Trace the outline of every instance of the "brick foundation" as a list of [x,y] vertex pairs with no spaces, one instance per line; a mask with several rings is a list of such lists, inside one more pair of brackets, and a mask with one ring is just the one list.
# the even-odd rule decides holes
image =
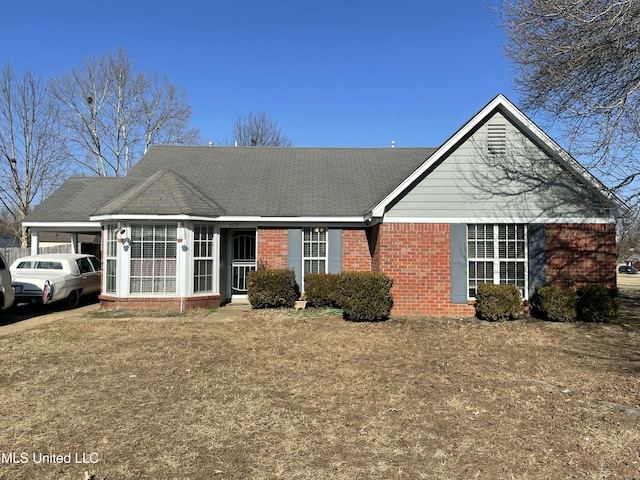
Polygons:
[[267,268],[276,269],[284,269],[288,268],[288,230],[280,228],[264,228],[260,227],[257,233],[257,257],[259,264],[265,264]]
[[393,315],[430,315],[440,317],[469,317],[476,313],[472,305],[451,303],[450,280],[450,228],[448,224],[408,224],[394,223],[378,225],[370,234],[373,250],[372,264],[374,269],[390,276],[394,282],[392,293],[394,300]]
[[588,285],[592,285],[612,287],[616,286],[616,235],[615,224],[546,224],[547,285],[578,287]]
[[188,297],[181,300],[179,297],[167,297],[145,298],[133,297],[121,298],[105,295],[99,295],[101,308],[109,310],[120,309],[145,310],[162,309],[179,311],[181,308],[181,302],[183,310],[188,310],[196,308],[220,307],[220,296],[216,295]]

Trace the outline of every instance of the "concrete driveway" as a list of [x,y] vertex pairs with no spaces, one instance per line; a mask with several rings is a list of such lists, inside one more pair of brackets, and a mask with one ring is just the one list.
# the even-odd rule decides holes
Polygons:
[[617,273],[617,284],[618,288],[640,289],[640,274],[623,274]]
[[0,315],[0,336],[6,335],[55,322],[67,318],[80,316],[90,311],[100,309],[99,302],[88,303],[86,302],[81,304],[78,308],[70,310],[61,306],[53,305],[42,306],[22,305],[15,306]]
[[[21,305],[15,306],[0,314],[0,336],[2,336],[56,322],[65,319],[82,316],[88,312],[99,310],[100,306],[99,301],[95,298],[81,298],[80,305],[77,309],[66,309],[63,303],[45,306],[41,305]],[[246,303],[229,304],[207,314],[205,321],[232,321],[241,317],[251,310],[251,305]],[[191,317],[188,321],[195,321]],[[163,317],[162,320],[166,321],[168,319]],[[134,313],[131,318],[136,318]],[[144,318],[151,319],[145,316]]]

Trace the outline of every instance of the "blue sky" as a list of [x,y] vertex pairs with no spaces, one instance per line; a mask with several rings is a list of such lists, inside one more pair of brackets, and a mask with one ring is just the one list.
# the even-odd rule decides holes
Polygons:
[[160,72],[188,92],[188,100],[193,109],[192,125],[200,130],[203,141],[218,144],[231,137],[232,122],[240,115],[263,110],[280,124],[295,146],[386,147],[394,140],[397,147],[438,146],[500,92],[518,104],[502,49],[506,39],[489,7],[498,5],[500,0],[460,0],[456,2],[334,0],[159,1],[75,1],[26,0],[7,2],[3,7],[0,35],[0,63],[10,63],[18,72],[29,67],[45,78],[79,65],[88,57],[125,47],[139,70]]

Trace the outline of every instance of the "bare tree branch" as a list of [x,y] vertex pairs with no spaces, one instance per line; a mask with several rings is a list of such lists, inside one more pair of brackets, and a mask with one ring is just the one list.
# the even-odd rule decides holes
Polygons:
[[1,220],[20,242],[22,246],[27,246],[28,238],[26,231],[20,223],[34,205],[50,194],[66,178],[65,171],[66,153],[57,122],[58,112],[47,93],[41,81],[29,70],[20,77],[16,76],[11,67],[6,65],[0,75],[0,202],[8,215],[4,215]]
[[570,152],[576,157],[589,159],[585,165],[603,178],[634,204],[637,198],[640,163],[637,150],[640,144],[640,4],[637,0],[504,0],[503,9],[499,12],[508,40],[505,51],[514,68],[516,89],[520,95],[524,107],[544,115],[559,128]]
[[126,50],[120,48],[114,53],[108,52],[106,56],[89,58],[84,65],[51,80],[49,86],[51,93],[60,103],[63,123],[72,158],[85,170],[99,176],[117,176],[126,175],[135,162],[153,143],[192,144],[199,142],[199,131],[188,127],[192,112],[186,101],[186,93],[163,77],[137,72]]
[[257,112],[238,117],[234,123],[233,128],[233,140],[231,143],[241,146],[259,146],[282,147],[289,147],[293,144],[290,139],[281,133],[281,130],[277,122],[273,120],[264,112]]

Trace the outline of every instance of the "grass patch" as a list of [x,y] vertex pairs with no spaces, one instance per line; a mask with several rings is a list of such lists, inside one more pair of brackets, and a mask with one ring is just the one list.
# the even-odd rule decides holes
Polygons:
[[0,374],[3,414],[0,418],[0,452],[98,454],[97,464],[0,464],[0,479],[81,479],[85,470],[99,478],[262,479],[370,479],[549,478],[626,479],[640,477],[640,396],[640,330],[622,325],[541,322],[531,320],[491,323],[474,320],[407,319],[394,317],[385,323],[346,323],[336,311],[253,311],[232,321],[194,322],[187,317],[122,320],[95,315],[85,320],[60,321],[46,327],[0,338]]

